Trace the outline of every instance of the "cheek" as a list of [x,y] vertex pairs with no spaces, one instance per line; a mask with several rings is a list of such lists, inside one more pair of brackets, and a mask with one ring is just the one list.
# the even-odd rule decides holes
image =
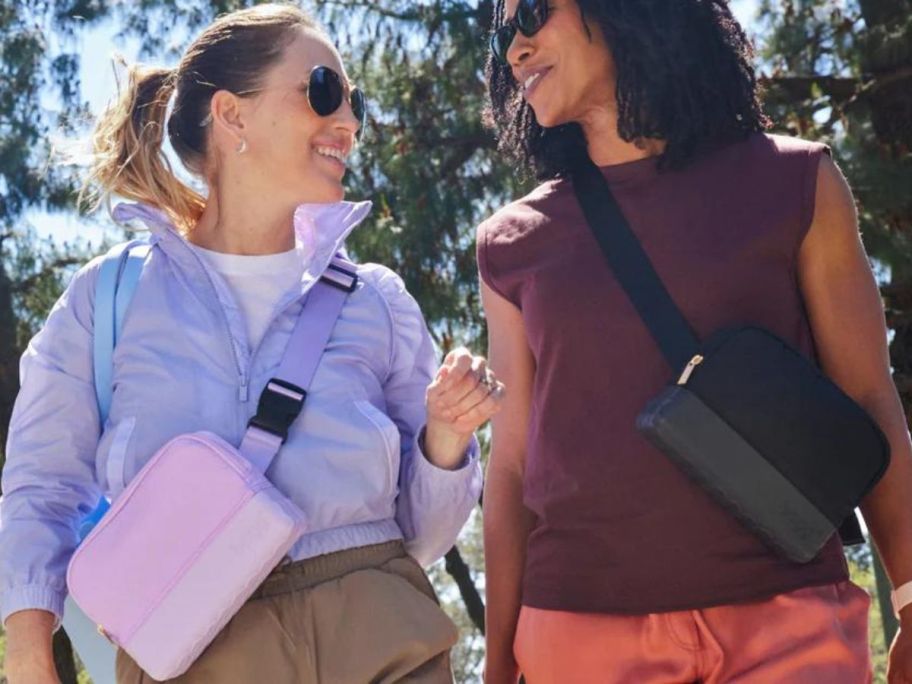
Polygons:
[[269,150],[269,154],[273,161],[287,168],[290,165],[300,165],[302,161],[306,161],[312,152],[311,143],[315,129],[304,117],[291,115],[278,116],[268,122],[264,129],[263,134],[268,138],[264,142],[264,148]]

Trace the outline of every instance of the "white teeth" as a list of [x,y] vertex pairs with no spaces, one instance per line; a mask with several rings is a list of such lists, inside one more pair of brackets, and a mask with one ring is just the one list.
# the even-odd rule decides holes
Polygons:
[[525,80],[524,85],[524,90],[528,90],[535,81],[541,76],[541,72],[539,72],[531,75]]
[[318,154],[336,159],[345,164],[345,156],[342,151],[336,148],[328,147],[316,147],[315,150]]

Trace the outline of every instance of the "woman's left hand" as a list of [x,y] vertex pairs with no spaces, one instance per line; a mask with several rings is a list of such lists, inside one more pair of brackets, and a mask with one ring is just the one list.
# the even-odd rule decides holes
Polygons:
[[458,466],[475,430],[499,411],[505,392],[503,384],[499,382],[483,357],[474,355],[466,348],[457,348],[447,355],[434,380],[428,388],[426,397],[428,412],[428,417],[424,443],[425,455],[436,465],[446,468],[453,468]]

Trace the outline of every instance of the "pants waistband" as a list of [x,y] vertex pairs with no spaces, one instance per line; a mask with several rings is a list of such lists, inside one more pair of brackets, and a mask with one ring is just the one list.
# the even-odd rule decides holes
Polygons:
[[356,571],[378,567],[394,559],[408,556],[403,543],[400,539],[378,544],[344,550],[298,561],[284,563],[276,567],[253,594],[249,600],[253,600],[285,594],[312,587],[332,579],[338,578]]

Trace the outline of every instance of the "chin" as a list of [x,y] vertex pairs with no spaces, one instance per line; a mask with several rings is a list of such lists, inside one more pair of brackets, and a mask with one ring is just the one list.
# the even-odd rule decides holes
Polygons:
[[557,115],[557,113],[545,110],[545,111],[536,110],[534,107],[533,111],[535,114],[536,122],[543,128],[553,128],[567,122],[563,118]]
[[311,181],[302,185],[308,189],[306,202],[313,203],[331,203],[341,201],[345,198],[345,189],[341,182],[334,182],[323,178],[318,181]]
[[345,196],[345,190],[341,183],[336,187],[332,188],[331,190],[327,192],[327,197],[326,202],[338,202],[344,200]]

